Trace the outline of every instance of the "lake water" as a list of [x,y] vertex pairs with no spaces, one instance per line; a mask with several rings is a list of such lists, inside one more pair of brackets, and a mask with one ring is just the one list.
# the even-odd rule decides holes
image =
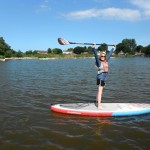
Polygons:
[[[96,79],[96,69],[94,65],[95,60],[93,58],[67,59],[43,60],[11,60],[3,62],[0,62],[0,126],[0,150],[71,150],[146,150],[150,150],[150,114],[138,116],[126,117],[83,117],[58,114],[50,111],[50,105],[57,103],[70,103],[94,101],[97,90]],[[139,57],[135,58],[111,58],[110,62],[109,79],[104,90],[102,101],[103,102],[141,103],[150,103],[150,58]]]

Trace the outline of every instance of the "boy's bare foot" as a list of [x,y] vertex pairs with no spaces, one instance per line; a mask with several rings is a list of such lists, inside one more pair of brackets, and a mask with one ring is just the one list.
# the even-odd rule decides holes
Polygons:
[[98,109],[101,110],[103,109],[100,103],[99,105],[97,101],[95,104]]
[[102,106],[100,105],[98,105],[98,109],[101,110],[102,110]]

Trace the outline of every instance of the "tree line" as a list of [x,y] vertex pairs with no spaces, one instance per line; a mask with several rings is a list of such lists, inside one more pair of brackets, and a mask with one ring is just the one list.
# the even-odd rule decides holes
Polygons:
[[[129,54],[133,55],[137,53],[143,54],[147,57],[150,57],[150,45],[146,46],[145,47],[141,45],[137,45],[135,39],[123,39],[121,42],[116,45],[116,49],[115,53],[117,56],[120,52],[125,54]],[[10,48],[12,47],[8,45],[3,38],[4,37],[0,37],[0,58],[18,57],[30,56],[34,56],[38,54],[40,52],[36,50],[29,50],[25,52],[24,53],[19,50],[20,51],[16,51]],[[68,51],[73,52],[75,54],[93,54],[92,47],[93,46],[77,46],[74,48],[70,48],[65,51]],[[55,48],[53,49],[49,48],[45,51],[49,54],[61,54],[64,52],[59,48]],[[108,50],[108,47],[106,43],[104,43],[98,47],[98,51],[103,51]]]
[[11,49],[11,47],[7,44],[3,38],[4,37],[0,37],[0,58],[4,58],[7,57],[5,58],[16,57],[22,57],[22,52],[20,51],[16,52],[15,50]]

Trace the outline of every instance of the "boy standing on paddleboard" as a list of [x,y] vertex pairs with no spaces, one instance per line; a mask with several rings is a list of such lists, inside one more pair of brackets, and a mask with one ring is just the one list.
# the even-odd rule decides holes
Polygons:
[[108,55],[106,57],[106,52],[102,51],[104,52],[101,52],[99,56],[97,54],[97,50],[95,48],[96,45],[94,43],[93,47],[93,51],[95,58],[96,62],[95,63],[98,70],[97,79],[97,81],[98,89],[96,98],[98,103],[98,109],[101,109],[101,101],[104,85],[105,87],[105,83],[108,78],[108,62],[112,54],[115,50],[115,44],[113,47],[110,51]]

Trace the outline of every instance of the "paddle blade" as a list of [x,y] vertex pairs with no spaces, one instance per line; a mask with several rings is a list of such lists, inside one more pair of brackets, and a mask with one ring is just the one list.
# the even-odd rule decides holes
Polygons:
[[62,45],[65,45],[70,44],[69,41],[66,40],[62,38],[58,38],[58,43]]

